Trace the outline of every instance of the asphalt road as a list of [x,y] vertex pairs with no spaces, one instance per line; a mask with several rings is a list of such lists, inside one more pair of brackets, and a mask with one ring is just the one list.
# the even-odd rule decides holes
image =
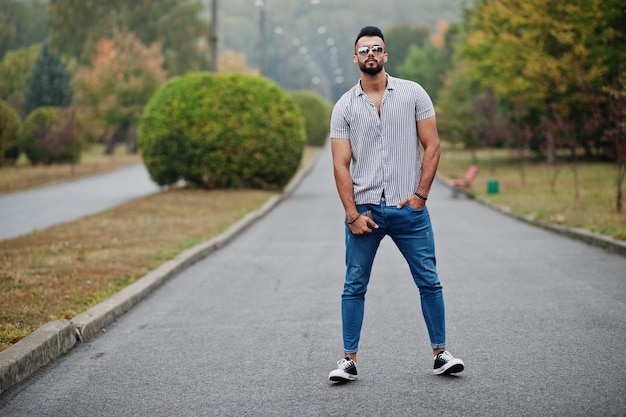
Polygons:
[[227,245],[173,278],[109,327],[103,335],[76,348],[0,396],[0,416],[525,416],[626,416],[626,283],[626,258],[515,220],[468,199],[450,199],[450,190],[435,184],[428,202],[437,240],[438,265],[446,299],[449,350],[466,362],[466,371],[454,377],[432,376],[433,362],[417,293],[405,263],[389,239],[384,240],[377,258],[368,295],[358,366],[359,380],[349,384],[332,384],[326,377],[341,355],[340,297],[343,281],[343,212],[334,187],[327,148],[310,174],[289,198]]
[[143,163],[130,167],[124,168],[108,173],[70,182],[66,182],[25,191],[0,195],[0,239],[11,238],[60,223],[71,221],[81,217],[99,212],[121,204],[127,201],[160,191],[158,187],[151,179]]

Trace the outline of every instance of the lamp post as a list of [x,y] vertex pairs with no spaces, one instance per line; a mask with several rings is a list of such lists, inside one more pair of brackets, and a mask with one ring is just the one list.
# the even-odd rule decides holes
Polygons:
[[279,36],[283,39],[278,43],[283,45],[283,52],[285,61],[284,74],[284,85],[287,90],[292,90],[291,71],[291,59],[292,49],[299,43],[299,39],[295,38],[290,40],[290,32],[281,26],[277,26],[274,30],[274,34]]
[[260,61],[259,63],[261,75],[266,75],[266,26],[266,16],[265,5],[263,0],[256,0],[255,4],[259,9],[259,25],[260,37],[259,41],[260,47]]
[[211,19],[210,35],[209,39],[210,49],[210,65],[209,69],[212,73],[217,71],[218,49],[217,18],[218,0],[212,0]]

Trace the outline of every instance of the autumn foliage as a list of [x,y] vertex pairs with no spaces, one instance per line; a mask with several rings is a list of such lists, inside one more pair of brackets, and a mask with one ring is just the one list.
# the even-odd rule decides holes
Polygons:
[[159,86],[165,82],[166,73],[163,67],[163,58],[159,44],[147,47],[133,34],[116,31],[112,39],[102,39],[98,42],[96,54],[90,66],[79,68],[72,79],[75,90],[74,104],[78,110],[78,118],[85,131],[86,136],[94,140],[103,139],[108,142],[120,137],[125,138],[130,129],[136,125],[149,99]]
[[[576,179],[576,165],[579,160],[595,161],[612,160],[618,164],[617,197],[619,210],[623,184],[621,140],[619,132],[624,123],[624,113],[617,95],[608,93],[624,91],[620,79],[626,72],[626,34],[624,26],[625,11],[622,0],[562,0],[546,2],[539,0],[484,0],[475,3],[467,12],[455,49],[454,59],[444,79],[444,87],[437,102],[443,136],[461,141],[470,148],[489,147],[498,142],[503,146],[520,150],[520,156],[526,149],[543,158],[550,167],[567,161]],[[487,129],[485,134],[476,134],[475,120],[481,121]],[[491,102],[485,91],[493,92],[495,100]],[[492,135],[498,131],[499,140],[494,142]],[[504,122],[501,130],[493,121]],[[578,196],[577,186],[572,195]],[[427,59],[429,63],[437,60]]]

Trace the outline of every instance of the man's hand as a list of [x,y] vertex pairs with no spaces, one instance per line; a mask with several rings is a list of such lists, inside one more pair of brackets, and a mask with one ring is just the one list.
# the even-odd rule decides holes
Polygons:
[[378,225],[370,218],[364,215],[360,214],[358,218],[353,222],[347,225],[349,229],[354,235],[360,235],[364,234],[371,233],[373,228],[378,228]]
[[413,195],[400,202],[397,206],[397,208],[400,209],[406,205],[408,205],[413,208],[419,210],[423,208],[424,208],[426,202],[420,199],[414,195]]

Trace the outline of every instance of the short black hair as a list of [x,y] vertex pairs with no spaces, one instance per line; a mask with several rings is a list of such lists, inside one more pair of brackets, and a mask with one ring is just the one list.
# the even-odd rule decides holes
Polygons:
[[366,26],[361,29],[355,41],[355,47],[361,37],[371,36],[376,37],[380,37],[383,41],[384,43],[384,37],[382,32],[378,27],[372,26]]

